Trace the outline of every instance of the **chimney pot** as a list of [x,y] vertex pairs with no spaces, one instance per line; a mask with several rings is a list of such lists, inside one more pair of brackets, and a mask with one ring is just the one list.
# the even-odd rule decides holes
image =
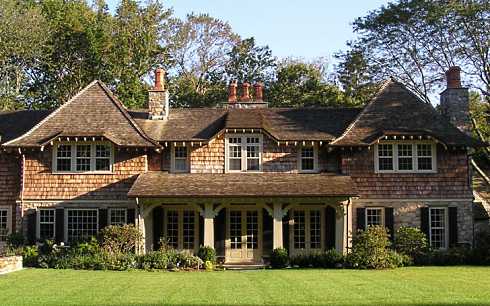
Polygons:
[[461,88],[461,78],[460,74],[461,70],[460,67],[456,66],[452,66],[454,67],[450,67],[446,73],[447,87],[448,88]]
[[240,97],[240,101],[243,102],[248,102],[250,101],[250,97],[249,90],[250,84],[246,82],[242,84],[242,96]]
[[236,103],[237,101],[237,82],[235,81],[231,81],[229,85],[228,100],[229,103]]
[[164,79],[165,75],[165,71],[161,68],[157,68],[155,71],[155,77],[154,90],[159,90],[164,91],[165,82]]
[[260,82],[258,82],[254,84],[254,91],[255,101],[263,102],[263,84]]

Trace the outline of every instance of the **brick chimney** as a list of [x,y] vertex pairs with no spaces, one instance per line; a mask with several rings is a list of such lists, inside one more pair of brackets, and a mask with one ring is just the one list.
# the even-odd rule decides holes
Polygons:
[[450,67],[446,73],[447,87],[440,95],[440,104],[441,114],[455,126],[465,133],[471,135],[471,124],[469,112],[469,93],[468,88],[461,86],[461,71],[460,67],[454,66],[455,67]]
[[231,103],[236,103],[237,101],[237,82],[235,81],[231,81],[229,85],[228,96],[228,102]]
[[155,79],[154,86],[149,92],[148,108],[149,110],[149,119],[154,120],[163,120],[167,119],[169,111],[169,99],[168,92],[165,88],[165,71],[160,68],[155,69]]
[[254,101],[259,102],[263,102],[263,84],[259,82],[258,82],[254,84]]
[[246,82],[245,81],[242,85],[242,94],[240,98],[240,102],[249,102],[250,100],[250,96],[249,92],[250,84]]

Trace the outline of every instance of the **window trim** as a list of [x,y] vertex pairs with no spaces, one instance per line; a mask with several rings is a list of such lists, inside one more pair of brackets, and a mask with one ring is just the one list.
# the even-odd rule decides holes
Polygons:
[[[77,142],[73,141],[65,142],[57,142],[53,144],[52,157],[52,174],[114,174],[114,157],[115,153],[114,146],[111,142],[105,141],[81,141]],[[76,164],[77,158],[76,154],[77,150],[77,145],[90,145],[91,149],[90,164],[90,171],[76,171]],[[57,163],[58,159],[57,157],[58,147],[62,145],[69,145],[71,148],[71,155],[70,159],[71,163],[71,171],[57,171]],[[110,170],[95,170],[97,157],[96,156],[96,146],[101,144],[110,146],[110,153],[109,164]]]
[[[436,143],[428,141],[384,141],[374,145],[374,163],[375,173],[437,173],[437,148]],[[418,170],[418,154],[417,145],[420,144],[427,144],[431,145],[432,170]],[[399,170],[398,144],[412,144],[412,170]],[[379,167],[379,145],[383,145],[385,144],[392,145],[392,150],[393,154],[392,158],[393,166],[393,170],[380,170]]]
[[[261,173],[263,170],[263,164],[262,160],[263,156],[263,134],[253,133],[248,134],[246,133],[239,134],[225,134],[225,173]],[[250,137],[257,137],[259,140],[258,147],[259,145],[259,170],[255,171],[256,170],[247,170],[247,144],[246,137],[252,138]],[[242,140],[240,147],[241,147],[241,170],[229,170],[229,138],[241,138]]]
[[124,207],[112,207],[108,209],[108,225],[119,225],[117,224],[113,224],[112,219],[112,211],[119,210],[124,210],[124,223],[122,224],[128,224],[127,215],[127,213],[128,209]]
[[[0,210],[8,212],[7,213],[7,231],[6,236],[12,234],[12,207],[8,206],[0,206]],[[7,242],[5,241],[0,241],[0,245],[2,245]]]
[[177,145],[177,147],[182,147],[186,148],[187,153],[186,162],[186,169],[184,170],[180,170],[176,169],[175,164],[176,159],[175,156],[175,149],[176,145],[174,144],[172,144],[171,149],[171,172],[176,173],[186,173],[190,172],[190,151],[189,146],[183,145]]
[[[41,239],[41,230],[40,232],[41,224],[41,215],[40,217],[41,211],[53,211],[54,213],[54,217],[52,225],[53,227],[53,237],[46,239],[55,239],[56,233],[56,209],[54,208],[38,208],[36,212],[36,239]],[[45,223],[48,224],[50,223]]]
[[96,211],[96,217],[97,221],[96,222],[96,233],[98,233],[100,229],[99,230],[100,216],[99,209],[97,208],[65,208],[64,211],[64,238],[64,242],[68,244],[69,243],[68,230],[68,217],[69,211]]
[[[297,154],[298,160],[298,172],[301,173],[317,173],[319,172],[318,159],[318,147],[316,144],[311,146],[303,145],[305,146],[300,146]],[[313,155],[314,168],[311,170],[303,170],[302,167],[302,149],[305,148],[310,148],[312,147],[313,148],[313,152],[314,156]]]
[[381,212],[381,222],[380,226],[385,227],[385,207],[377,206],[373,206],[371,207],[365,207],[365,213],[364,219],[365,217],[365,223],[364,223],[366,228],[371,225],[368,224],[368,210],[380,210]]
[[432,210],[439,209],[445,210],[444,211],[444,247],[438,248],[440,250],[444,250],[448,249],[449,243],[449,218],[448,207],[444,206],[443,207],[439,206],[434,206],[436,207],[429,207],[429,221],[428,219],[429,225],[429,235],[428,240],[429,238],[429,244],[430,248],[434,248],[432,246],[432,219],[431,221],[432,214]]

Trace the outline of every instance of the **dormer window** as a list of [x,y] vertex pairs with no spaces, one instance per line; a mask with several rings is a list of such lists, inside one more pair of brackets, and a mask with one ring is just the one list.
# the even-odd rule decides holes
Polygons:
[[226,172],[258,172],[262,170],[261,156],[262,152],[262,135],[258,134],[233,134],[225,137],[225,164]]
[[78,142],[74,143],[61,143],[55,144],[53,151],[53,172],[60,173],[97,173],[112,172],[113,166],[113,149],[111,144],[106,142]]
[[171,160],[171,167],[172,172],[189,172],[189,158],[188,147],[184,146],[182,146],[174,145],[173,147],[172,145]]
[[381,143],[375,146],[375,171],[378,173],[388,173],[392,172],[407,173],[432,173],[436,172],[436,148],[434,143],[425,142],[390,142],[388,143]]
[[308,173],[309,172],[317,172],[318,168],[317,163],[318,165],[318,155],[317,148],[314,146],[304,146],[300,148],[299,157],[299,168],[300,172]]

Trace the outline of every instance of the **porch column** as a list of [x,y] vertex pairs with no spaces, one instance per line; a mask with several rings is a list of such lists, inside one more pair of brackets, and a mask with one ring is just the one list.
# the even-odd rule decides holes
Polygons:
[[339,203],[337,210],[336,223],[336,250],[345,254],[348,248],[348,238],[349,228],[351,225],[351,205],[348,205],[348,201]]
[[207,203],[205,204],[204,215],[204,246],[208,246],[214,248],[214,220],[215,214],[212,203]]
[[146,250],[146,235],[145,233],[146,231],[144,219],[144,212],[143,205],[140,205],[137,210],[137,227],[139,230],[142,236],[142,240],[140,242],[138,246],[138,253],[140,254],[144,254]]
[[283,246],[283,213],[282,204],[280,203],[274,203],[273,206],[273,249],[280,248],[284,247]]

